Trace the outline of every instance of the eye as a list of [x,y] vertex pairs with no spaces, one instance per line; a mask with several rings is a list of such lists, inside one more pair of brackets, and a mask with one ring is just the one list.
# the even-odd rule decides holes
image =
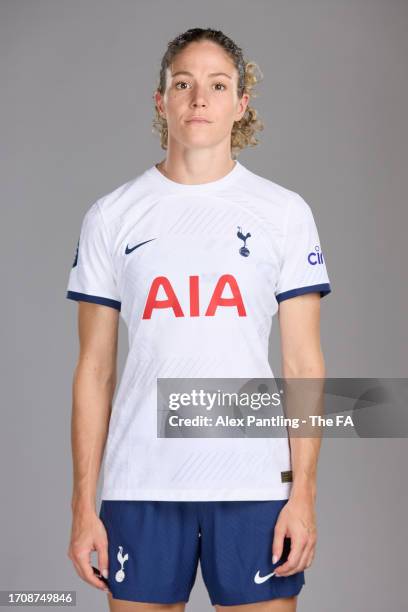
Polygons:
[[183,84],[187,84],[187,82],[183,81],[179,81],[175,83],[175,84],[176,89],[186,89],[183,87],[184,88],[179,88],[178,85]]
[[[219,82],[214,85],[218,86],[216,85],[221,85],[224,89],[225,90],[226,88],[224,84],[220,82]],[[221,91],[223,90],[219,90],[217,91]]]

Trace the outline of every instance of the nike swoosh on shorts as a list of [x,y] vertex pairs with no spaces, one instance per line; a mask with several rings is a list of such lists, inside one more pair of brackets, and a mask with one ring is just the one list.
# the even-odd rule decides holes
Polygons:
[[259,569],[254,577],[254,582],[258,584],[261,584],[267,580],[275,574],[275,572],[273,572],[264,576],[260,576],[259,571]]

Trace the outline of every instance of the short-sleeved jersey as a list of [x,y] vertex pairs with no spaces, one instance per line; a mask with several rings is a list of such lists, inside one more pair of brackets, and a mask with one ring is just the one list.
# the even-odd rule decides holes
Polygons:
[[323,253],[311,208],[299,194],[254,173],[237,160],[232,170],[222,178],[205,184],[187,185],[169,179],[153,166],[92,204],[84,215],[66,294],[72,300],[92,302],[119,310],[128,330],[129,352],[113,405],[109,426],[103,477],[102,500],[257,500],[288,499],[292,484],[281,475],[291,470],[289,438],[270,437],[222,437],[167,438],[157,436],[157,378],[274,378],[268,359],[268,346],[273,317],[281,301],[314,291],[323,297],[331,291]]

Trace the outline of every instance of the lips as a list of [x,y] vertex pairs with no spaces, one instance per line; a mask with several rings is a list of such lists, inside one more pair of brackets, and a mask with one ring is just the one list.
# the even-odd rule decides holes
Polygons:
[[209,123],[209,121],[202,117],[193,117],[189,120],[186,121],[189,123],[193,122],[204,123]]

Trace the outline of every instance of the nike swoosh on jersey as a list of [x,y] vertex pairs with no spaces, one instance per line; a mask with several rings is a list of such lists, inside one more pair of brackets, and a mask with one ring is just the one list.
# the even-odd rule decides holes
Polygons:
[[150,239],[140,243],[131,248],[130,249],[128,244],[126,247],[125,254],[128,254],[132,252],[139,247],[153,240],[155,240],[155,237],[154,239]]
[[261,584],[267,580],[275,574],[275,572],[273,572],[269,574],[264,576],[260,576],[259,571],[259,569],[254,577],[254,582],[258,584]]

